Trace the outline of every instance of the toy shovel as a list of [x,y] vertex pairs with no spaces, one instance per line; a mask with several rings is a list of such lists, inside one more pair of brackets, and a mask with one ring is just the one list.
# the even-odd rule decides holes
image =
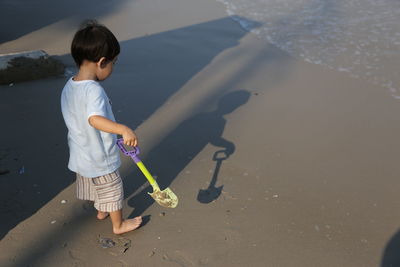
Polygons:
[[160,206],[171,208],[175,208],[178,204],[178,198],[169,187],[163,190],[160,190],[159,186],[156,181],[144,165],[138,156],[141,150],[137,146],[132,149],[128,151],[123,145],[123,139],[118,139],[117,144],[120,149],[126,156],[130,156],[142,172],[149,182],[153,189],[153,193],[148,193]]

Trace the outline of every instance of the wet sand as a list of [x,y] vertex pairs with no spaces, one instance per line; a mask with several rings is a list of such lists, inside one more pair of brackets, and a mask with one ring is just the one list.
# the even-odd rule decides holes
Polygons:
[[[146,223],[140,229],[123,235],[123,240],[112,234],[110,220],[98,221],[91,206],[75,198],[74,175],[66,169],[68,154],[65,127],[61,116],[59,100],[61,90],[67,78],[53,78],[0,87],[0,120],[2,124],[0,143],[0,169],[7,169],[11,172],[0,176],[1,249],[0,266],[295,266],[400,266],[398,252],[400,248],[398,201],[398,182],[400,145],[397,141],[400,131],[398,120],[400,105],[385,89],[338,72],[300,61],[246,32],[227,16],[223,6],[213,1],[113,1],[106,5],[98,5],[87,14],[112,28],[121,42],[122,52],[112,77],[104,83],[117,120],[137,129],[144,163],[157,178],[162,188],[168,186],[179,196],[179,207],[168,210],[155,204],[147,194],[150,189],[132,161],[124,157],[121,172],[124,177],[126,200],[124,215],[131,217],[143,215]],[[61,5],[59,9],[43,6],[40,12],[59,12],[49,17],[44,16],[28,29],[17,26],[0,46],[2,52],[41,49],[60,58],[68,67],[73,68],[72,59],[68,53],[70,40],[85,12],[70,12]],[[114,248],[102,248],[97,240],[107,237],[117,242]],[[212,193],[205,197],[205,189]]]

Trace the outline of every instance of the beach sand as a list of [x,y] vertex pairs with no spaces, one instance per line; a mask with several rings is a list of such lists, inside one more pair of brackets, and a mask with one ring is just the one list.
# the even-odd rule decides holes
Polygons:
[[[340,72],[298,60],[244,30],[226,14],[224,6],[212,0],[151,0],[125,1],[121,0],[95,5],[90,1],[75,12],[78,1],[69,1],[67,5],[43,0],[32,17],[12,22],[28,12],[29,5],[5,4],[10,10],[0,20],[16,26],[3,31],[1,53],[40,49],[58,57],[73,71],[73,62],[68,52],[72,36],[82,19],[95,18],[109,27],[121,42],[122,51],[112,77],[103,83],[113,103],[113,110],[118,121],[136,129],[143,152],[141,158],[163,188],[169,186],[180,198],[176,209],[165,209],[152,202],[147,192],[151,190],[131,160],[124,157],[121,172],[124,178],[126,201],[124,212],[126,216],[144,215],[144,226],[119,238],[112,234],[110,220],[98,221],[92,206],[75,198],[74,174],[67,170],[68,154],[66,132],[60,109],[60,92],[68,77],[57,77],[0,87],[0,169],[7,169],[11,172],[0,176],[1,189],[0,208],[1,217],[0,266],[319,266],[400,266],[400,244],[398,202],[398,181],[400,149],[399,103],[387,90]],[[102,248],[98,242],[99,238],[112,238],[117,244],[112,248]],[[206,188],[216,193],[210,197],[204,195]]]

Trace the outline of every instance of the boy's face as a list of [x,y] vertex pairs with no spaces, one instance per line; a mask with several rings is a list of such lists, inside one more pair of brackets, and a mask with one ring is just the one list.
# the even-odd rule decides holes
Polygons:
[[117,57],[115,57],[112,61],[108,61],[104,58],[100,59],[99,63],[98,61],[98,66],[96,75],[98,80],[101,81],[102,81],[109,77],[112,73],[114,64],[116,63],[117,59]]

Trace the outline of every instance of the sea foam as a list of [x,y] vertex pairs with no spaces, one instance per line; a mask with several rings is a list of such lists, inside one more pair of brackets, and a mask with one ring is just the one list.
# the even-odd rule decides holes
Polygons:
[[[244,28],[287,52],[293,56],[315,64],[319,64],[383,86],[393,95],[400,94],[400,71],[398,67],[400,60],[400,1],[385,0],[247,0],[216,0],[226,5],[228,14]],[[256,21],[263,26],[255,28],[249,21]]]

